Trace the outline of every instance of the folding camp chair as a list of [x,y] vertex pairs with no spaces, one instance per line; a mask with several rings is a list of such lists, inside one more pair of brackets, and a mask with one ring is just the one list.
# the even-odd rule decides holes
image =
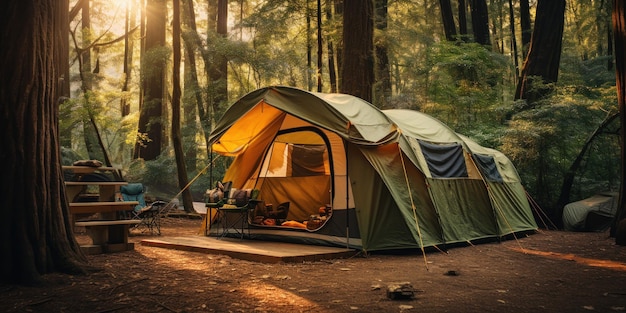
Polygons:
[[161,209],[167,204],[163,201],[156,201],[147,206],[144,195],[145,193],[145,188],[143,184],[139,183],[129,183],[131,184],[121,186],[120,191],[123,201],[136,201],[139,203],[133,210],[128,212],[128,218],[141,220],[141,222],[133,227],[133,229],[142,229],[142,232],[146,231],[150,231],[150,233],[160,235],[160,221]]
[[248,237],[250,239],[249,225],[249,218],[250,212],[253,212],[255,207],[262,201],[258,199],[259,189],[237,190],[231,187],[228,200],[234,201],[232,204],[228,203],[221,206],[217,207],[217,219],[220,224],[222,233],[217,233],[218,238],[222,238],[228,235],[231,231],[242,239],[243,239],[247,229]]

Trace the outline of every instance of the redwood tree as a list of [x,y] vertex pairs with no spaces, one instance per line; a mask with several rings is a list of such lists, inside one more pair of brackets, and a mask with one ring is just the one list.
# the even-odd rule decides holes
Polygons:
[[[529,107],[532,107],[536,101],[544,97],[550,93],[551,89],[548,84],[557,83],[561,52],[564,21],[565,6],[566,4],[565,0],[539,0],[537,6],[535,24],[530,43],[529,50],[523,65],[521,77],[517,87],[515,99],[525,99]],[[537,80],[538,77],[542,83]]]
[[10,48],[0,49],[0,104],[2,122],[0,126],[0,161],[5,167],[0,179],[0,282],[28,283],[37,281],[41,275],[55,271],[70,273],[84,273],[86,260],[74,238],[64,187],[60,159],[58,129],[59,97],[65,79],[63,67],[68,60],[67,50],[69,29],[68,14],[69,8],[67,0],[35,0],[31,1],[4,1],[0,3],[0,42],[11,43]]
[[378,35],[375,41],[375,56],[376,61],[375,68],[376,85],[375,89],[375,105],[380,108],[385,108],[388,100],[391,95],[391,77],[388,53],[388,40],[387,38],[388,0],[375,0],[375,21],[374,25]]
[[472,22],[472,27],[474,35],[474,42],[487,46],[491,45],[490,40],[489,24],[488,9],[487,4],[485,0],[471,0],[470,3]]
[[148,0],[146,10],[146,22],[145,47],[143,51],[141,68],[142,74],[142,92],[143,94],[140,112],[138,131],[141,136],[135,147],[134,158],[142,158],[146,160],[154,160],[160,155],[163,139],[163,122],[162,120],[164,89],[165,91],[164,80],[166,61],[169,56],[165,47],[167,6],[165,0]]
[[451,41],[455,41],[457,38],[456,28],[454,20],[454,17],[450,0],[439,0],[440,9],[443,23],[445,36],[446,36],[446,40]]
[[[623,1],[615,0],[613,6],[613,16],[612,14],[615,55],[616,81],[618,105],[619,109],[621,152],[621,181],[619,203],[616,221],[620,221],[626,218],[626,201],[625,197],[626,193],[626,151],[626,132],[625,128],[626,122],[626,63],[624,59],[626,56],[626,5]],[[626,229],[623,229],[625,223],[621,223],[622,230],[618,227],[617,232],[622,235],[616,235],[616,243],[626,245],[625,238],[622,237],[626,235]],[[616,230],[612,227],[611,232],[615,235]]]
[[180,0],[173,0],[172,37],[173,60],[172,71],[172,112],[171,133],[177,168],[177,174],[179,187],[182,191],[183,205],[185,211],[191,213],[196,211],[193,208],[193,201],[191,193],[187,186],[189,181],[188,179],[183,148],[180,121],[181,123],[181,99],[180,74],[181,52],[181,39]]
[[343,55],[341,92],[358,97],[369,102],[372,102],[372,91],[374,79],[374,60],[373,37],[373,20],[374,6],[372,0],[344,0],[343,15]]

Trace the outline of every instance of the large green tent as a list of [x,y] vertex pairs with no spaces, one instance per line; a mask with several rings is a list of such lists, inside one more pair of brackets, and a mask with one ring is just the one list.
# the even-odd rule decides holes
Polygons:
[[328,206],[332,213],[324,218],[322,225],[313,229],[297,227],[292,223],[271,226],[252,224],[253,215],[248,218],[251,238],[341,246],[370,251],[379,250],[417,248],[489,238],[498,238],[511,233],[533,230],[537,228],[517,172],[509,160],[500,152],[480,146],[471,140],[456,133],[437,120],[419,112],[408,110],[380,110],[369,103],[350,95],[315,93],[289,87],[266,87],[252,92],[235,102],[225,113],[209,137],[213,152],[235,158],[222,181],[232,181],[232,186],[239,189],[259,189],[259,197],[267,204],[290,203],[287,220],[302,223],[319,213],[320,207]]

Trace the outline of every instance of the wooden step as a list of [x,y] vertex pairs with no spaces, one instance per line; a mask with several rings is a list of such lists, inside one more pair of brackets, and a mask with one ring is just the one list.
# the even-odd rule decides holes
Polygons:
[[136,205],[140,204],[136,201],[117,201],[115,202],[78,202],[70,203],[70,213],[75,214],[98,213],[113,212],[124,211],[128,211],[133,210]]

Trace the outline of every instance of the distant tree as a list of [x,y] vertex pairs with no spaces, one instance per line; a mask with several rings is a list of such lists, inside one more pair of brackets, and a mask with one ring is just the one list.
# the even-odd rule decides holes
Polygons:
[[513,1],[509,0],[508,2],[509,8],[509,27],[511,34],[511,42],[513,59],[514,63],[515,73],[515,78],[517,78],[519,74],[518,52],[516,35],[515,26],[515,15]]
[[0,126],[0,163],[7,165],[0,178],[0,260],[0,283],[32,283],[38,281],[43,274],[54,272],[75,273],[85,273],[86,261],[74,237],[63,181],[59,147],[58,122],[59,102],[62,88],[65,63],[68,59],[67,51],[69,27],[68,13],[69,7],[67,0],[38,0],[34,1],[0,1],[0,36],[2,43],[11,43],[10,49],[0,49],[0,112],[2,119]]
[[322,16],[323,14],[322,9],[321,0],[317,0],[316,21],[317,19],[317,71],[316,75],[317,81],[317,92],[322,92],[323,86],[322,74],[323,70],[323,33]]
[[374,26],[376,30],[375,43],[375,58],[376,62],[375,67],[375,73],[376,81],[374,91],[376,99],[374,103],[377,107],[382,108],[386,107],[388,101],[391,96],[391,77],[388,52],[388,45],[389,41],[387,37],[388,17],[388,0],[375,0],[375,21]]
[[[331,87],[330,92],[332,93],[336,93],[338,89],[337,84],[338,86],[337,79],[337,72],[335,64],[335,49],[333,43],[334,42],[332,36],[328,36],[327,43],[327,50],[329,74],[330,86]],[[325,7],[326,17],[327,21],[332,21],[333,17],[332,10],[334,5],[334,1],[327,1]]]
[[130,85],[132,80],[133,48],[134,44],[133,40],[130,40],[131,31],[136,28],[135,16],[137,11],[136,7],[130,1],[126,3],[125,11],[124,42],[123,71],[124,75],[122,86],[122,96],[120,99],[120,108],[121,116],[124,117],[130,114],[130,95],[129,97]]
[[561,53],[565,8],[565,0],[538,0],[536,19],[528,54],[523,65],[521,77],[516,90],[515,99],[526,99],[526,108],[532,107],[536,101],[541,99],[550,94],[552,90],[551,84],[557,82]]
[[443,23],[445,36],[446,36],[446,40],[451,41],[455,41],[457,36],[456,28],[454,20],[454,17],[450,0],[439,0],[440,9]]
[[[344,37],[340,37],[339,41],[338,41],[336,46],[337,64],[337,70],[338,74],[337,83],[337,90],[341,90],[342,79],[341,75],[343,74],[343,38]],[[344,0],[332,0],[335,10],[335,18],[339,20],[343,21],[343,12],[344,8],[343,3]],[[341,30],[339,33],[343,36],[344,31],[343,30],[343,23],[340,23]]]
[[[210,125],[210,120],[206,119],[202,94],[198,77],[198,73],[196,55],[202,44],[197,31],[194,6],[192,0],[182,0],[182,22],[185,27],[181,34],[184,44],[184,93],[183,109],[184,123],[181,130],[184,141],[186,166],[189,171],[196,171],[196,163],[198,159],[198,152],[196,138],[199,131],[196,119],[200,115],[200,125],[206,125]],[[202,134],[206,140],[211,126],[207,126],[206,129],[202,129]],[[205,140],[205,146],[209,144]]]
[[143,51],[141,68],[142,76],[142,103],[140,103],[140,112],[138,128],[138,138],[134,153],[134,158],[142,158],[146,160],[154,160],[160,155],[163,143],[163,100],[165,92],[164,74],[166,64],[169,54],[165,46],[167,6],[166,0],[148,0],[146,10],[145,46]]
[[172,11],[173,11],[172,18],[172,48],[173,52],[172,73],[172,124],[171,128],[172,144],[174,149],[176,162],[178,185],[182,192],[183,206],[185,211],[189,213],[194,213],[193,200],[189,188],[186,188],[189,182],[187,174],[183,149],[181,131],[181,85],[180,75],[181,53],[181,25],[180,0],[173,0]]
[[459,30],[459,34],[461,38],[464,42],[469,42],[467,26],[467,17],[466,10],[467,6],[465,0],[458,0],[458,4],[457,6],[458,10]]
[[[218,52],[208,66],[210,80],[208,89],[209,91],[209,104],[211,111],[211,121],[219,118],[216,113],[220,112],[220,107],[225,105],[228,100],[228,87],[227,83],[228,79],[228,61],[226,55]],[[217,0],[217,13],[213,18],[216,23],[209,26],[214,28],[220,39],[225,39],[228,34],[228,29],[227,25],[228,19],[228,0]]]
[[373,37],[373,29],[374,7],[372,0],[344,0],[343,15],[343,60],[341,92],[355,96],[372,103],[372,91],[374,80],[374,60]]
[[489,26],[489,21],[488,8],[485,0],[470,0],[470,4],[472,21],[472,28],[474,36],[474,42],[478,43],[482,45],[487,46],[491,45]]
[[520,8],[520,24],[521,28],[522,48],[522,57],[525,58],[530,44],[532,33],[532,29],[530,13],[530,9],[529,0],[520,0],[519,4]]

